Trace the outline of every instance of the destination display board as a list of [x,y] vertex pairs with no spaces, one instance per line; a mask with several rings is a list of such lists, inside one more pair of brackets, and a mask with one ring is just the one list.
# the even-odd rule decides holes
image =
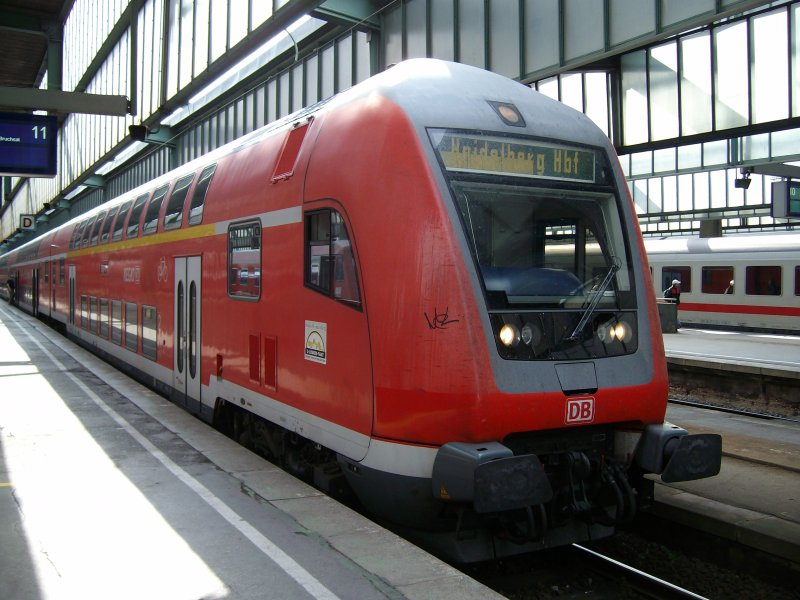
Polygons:
[[790,181],[784,180],[780,181],[772,182],[772,216],[778,218],[800,218],[800,181]]
[[0,176],[55,177],[57,170],[57,131],[58,125],[56,116],[46,116],[10,113],[0,113]]
[[488,136],[478,134],[436,130],[432,130],[430,134],[438,155],[447,170],[474,173],[486,173],[568,181],[595,182],[595,152],[587,149],[523,139]]

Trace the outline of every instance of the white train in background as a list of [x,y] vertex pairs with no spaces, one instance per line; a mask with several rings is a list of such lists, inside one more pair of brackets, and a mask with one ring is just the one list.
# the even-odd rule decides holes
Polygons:
[[772,232],[765,234],[742,234],[711,238],[696,238],[676,237],[661,239],[645,239],[645,245],[657,298],[661,297],[674,279],[681,282],[679,319],[683,325],[712,326],[760,331],[788,332],[800,334],[800,232]]

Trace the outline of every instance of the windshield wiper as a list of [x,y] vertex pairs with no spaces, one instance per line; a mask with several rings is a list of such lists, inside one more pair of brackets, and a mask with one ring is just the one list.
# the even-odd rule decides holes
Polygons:
[[590,303],[585,309],[579,322],[575,329],[569,337],[564,339],[568,341],[575,341],[579,338],[598,304],[612,281],[614,276],[621,266],[619,261],[615,258],[611,257],[612,264],[597,290],[591,291],[588,294],[595,294]]

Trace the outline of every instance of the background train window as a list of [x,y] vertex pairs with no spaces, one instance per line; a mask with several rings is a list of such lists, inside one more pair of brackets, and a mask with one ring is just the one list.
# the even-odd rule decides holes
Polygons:
[[121,301],[117,300],[113,300],[111,303],[111,338],[114,343],[121,346],[122,340],[122,323],[121,318],[122,316]]
[[81,305],[80,324],[81,328],[86,329],[88,328],[88,299],[86,295],[81,295],[80,301]]
[[93,333],[97,332],[97,297],[89,297],[89,331]]
[[139,227],[139,223],[144,204],[147,199],[149,194],[143,194],[136,199],[129,218],[126,236],[127,239],[138,237]]
[[746,273],[745,292],[749,295],[781,295],[781,266],[746,266]]
[[182,178],[177,181],[168,201],[164,216],[163,229],[168,230],[178,228],[181,226],[185,202],[186,197],[190,186],[194,178],[194,173]]
[[213,175],[217,165],[211,165],[203,170],[195,187],[190,204],[188,222],[189,226],[201,223],[203,214],[205,198]]
[[106,339],[109,337],[109,310],[108,299],[102,297],[99,301],[99,335]]
[[672,281],[676,279],[681,282],[680,289],[682,293],[687,293],[691,292],[691,268],[687,266],[666,266],[662,268],[662,292],[670,287],[671,287]]
[[100,244],[108,243],[110,235],[111,227],[113,225],[114,219],[120,207],[117,207],[109,211],[108,215],[103,225],[100,237]]
[[157,359],[157,312],[155,306],[142,305],[142,354],[147,357],[153,360]]
[[138,347],[138,309],[136,303],[126,303],[125,308],[125,347],[129,350],[136,352]]
[[261,221],[254,221],[230,226],[228,234],[228,294],[233,298],[252,300],[256,300],[260,297],[261,287]]
[[730,282],[734,280],[734,271],[733,267],[725,266],[703,266],[701,273],[701,292],[707,294],[720,294],[733,293],[733,291],[727,292],[730,286]]
[[796,266],[795,269],[794,285],[795,289],[795,295],[800,295],[800,266]]
[[158,218],[163,200],[166,195],[169,186],[168,184],[159,188],[155,191],[146,211],[142,230],[144,235],[152,234],[157,230],[158,222]]
[[112,241],[120,241],[122,238],[122,233],[124,225],[125,219],[132,204],[132,201],[129,201],[123,204],[118,213],[114,226],[113,232],[111,238]]
[[103,225],[106,214],[106,212],[104,211],[98,215],[95,223],[95,227],[93,228],[93,232],[91,236],[90,245],[93,246],[97,245],[100,235],[101,229]]
[[308,286],[343,303],[359,308],[361,304],[355,260],[345,223],[337,211],[327,209],[306,214],[305,282]]

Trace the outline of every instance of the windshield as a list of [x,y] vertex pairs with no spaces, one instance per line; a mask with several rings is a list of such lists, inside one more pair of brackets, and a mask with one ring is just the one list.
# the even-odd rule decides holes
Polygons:
[[632,308],[631,280],[624,237],[614,195],[607,193],[538,189],[534,187],[455,181],[453,187],[469,246],[479,270],[490,311],[514,308],[551,309],[578,309],[591,303],[598,307]]

